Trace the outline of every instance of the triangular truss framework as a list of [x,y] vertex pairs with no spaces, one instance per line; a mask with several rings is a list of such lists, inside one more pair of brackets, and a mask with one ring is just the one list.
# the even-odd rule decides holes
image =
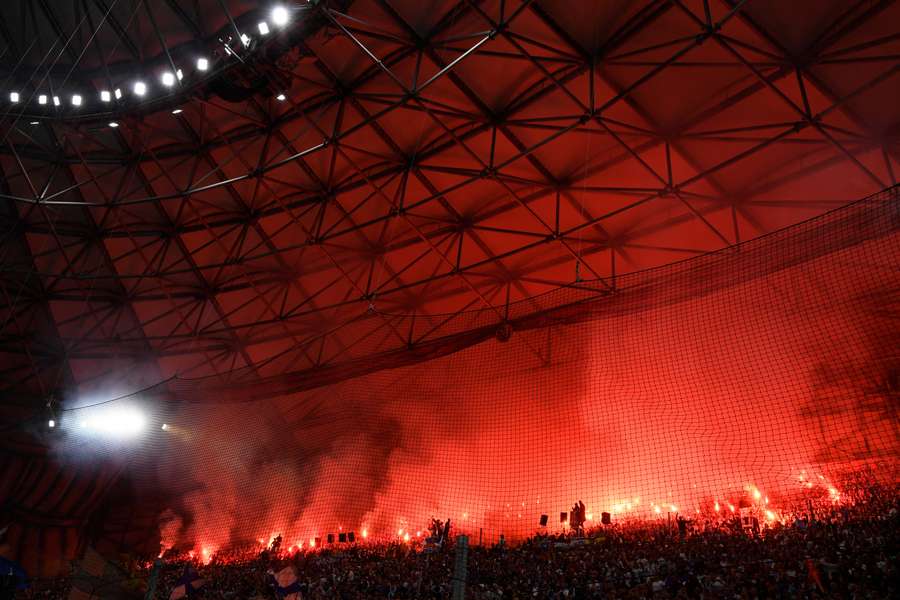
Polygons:
[[615,291],[617,276],[715,250],[771,231],[897,183],[900,76],[900,6],[895,2],[801,2],[779,7],[754,0],[571,2],[474,1],[430,3],[377,0],[353,3],[343,12],[323,1],[316,9],[329,25],[303,42],[297,62],[282,74],[292,81],[284,102],[258,95],[238,104],[207,96],[193,96],[176,116],[169,110],[123,119],[115,130],[102,122],[50,121],[34,126],[6,115],[0,152],[0,255],[2,387],[42,395],[73,385],[89,386],[117,374],[123,389],[170,377],[223,376],[240,367],[264,376],[331,365],[429,341],[449,327],[462,328],[472,310],[502,322],[511,302],[526,302],[541,311],[540,293],[597,279],[605,292]]

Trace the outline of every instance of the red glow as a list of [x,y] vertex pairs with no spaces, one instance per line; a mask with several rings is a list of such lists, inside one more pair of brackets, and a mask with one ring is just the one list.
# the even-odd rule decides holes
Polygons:
[[[530,333],[515,336],[505,345],[489,342],[426,363],[348,380],[327,389],[327,396],[353,399],[352,403],[324,402],[325,391],[302,393],[267,404],[272,422],[306,402],[321,406],[315,431],[289,441],[253,415],[261,406],[228,405],[212,413],[205,410],[194,419],[209,429],[208,435],[186,415],[178,415],[202,442],[191,446],[192,476],[204,485],[183,502],[193,513],[180,543],[206,543],[221,548],[248,538],[271,542],[271,532],[282,532],[286,539],[309,539],[324,532],[361,531],[360,540],[399,540],[419,538],[431,520],[452,518],[453,531],[495,541],[501,532],[509,542],[535,534],[542,513],[554,516],[546,531],[559,531],[569,526],[555,517],[581,499],[593,524],[600,512],[611,512],[618,522],[667,519],[669,514],[729,514],[749,505],[761,515],[767,508],[778,518],[809,499],[841,502],[840,457],[826,456],[839,433],[852,448],[865,432],[873,453],[889,457],[896,440],[886,424],[876,420],[861,433],[855,413],[825,415],[824,434],[813,416],[822,354],[852,359],[867,354],[866,337],[837,310],[812,323],[797,311],[792,298],[817,299],[821,282],[797,284],[807,267],[776,273],[765,286],[753,281],[636,313],[625,313],[553,332],[566,342],[550,365],[540,362],[529,349],[545,339]],[[244,444],[218,436],[237,422],[256,427]],[[763,309],[733,303],[745,291],[765,300]],[[246,458],[258,455],[281,457],[260,468]],[[847,385],[833,395],[855,399],[856,388]],[[294,459],[309,452],[317,456],[309,466]],[[796,293],[789,297],[771,292],[775,284]],[[830,334],[845,333],[837,347]]]

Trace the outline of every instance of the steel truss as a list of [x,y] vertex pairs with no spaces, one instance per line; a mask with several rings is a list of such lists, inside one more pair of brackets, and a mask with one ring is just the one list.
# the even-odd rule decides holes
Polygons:
[[[799,40],[751,0],[621,2],[586,35],[569,2],[463,0],[445,4],[439,15],[411,14],[388,0],[353,3],[345,13],[320,3],[328,29],[303,41],[301,60],[286,75],[293,83],[285,104],[258,96],[237,104],[195,96],[176,117],[167,111],[126,119],[114,130],[97,123],[53,122],[34,127],[6,116],[0,153],[2,330],[3,387],[37,393],[106,379],[113,370],[144,378],[223,376],[241,367],[260,375],[321,367],[395,348],[415,346],[448,330],[467,327],[474,309],[499,323],[517,300],[541,311],[540,293],[591,278],[613,293],[617,275],[728,246],[896,183],[898,146],[888,129],[900,116],[885,92],[898,83],[900,30],[887,35],[873,24],[900,18],[894,1],[816,4],[829,19]],[[853,182],[832,190],[830,181]]]

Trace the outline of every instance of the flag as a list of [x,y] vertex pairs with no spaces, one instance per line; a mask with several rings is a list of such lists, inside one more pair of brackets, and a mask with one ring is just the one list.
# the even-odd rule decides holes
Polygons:
[[192,567],[186,567],[183,575],[178,580],[169,597],[170,600],[176,600],[182,598],[193,598],[197,597],[197,590],[205,584],[205,580],[201,578],[199,574]]
[[815,563],[812,559],[806,559],[806,565],[807,567],[809,580],[814,583],[823,594],[827,593],[822,581],[820,573]]
[[288,566],[283,569],[273,576],[274,581],[273,585],[277,597],[281,600],[300,600],[300,583],[297,578],[296,573],[293,566]]

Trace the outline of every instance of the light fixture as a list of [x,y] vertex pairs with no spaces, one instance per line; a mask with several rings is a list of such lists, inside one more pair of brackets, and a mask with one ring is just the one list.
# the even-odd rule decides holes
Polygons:
[[277,95],[276,98],[278,101],[285,101],[286,99],[286,95],[283,93],[281,93]]
[[268,25],[265,21],[262,21],[258,23],[258,29],[261,35],[267,35],[270,31]]
[[61,102],[59,96],[54,95],[52,99],[53,99],[53,102],[54,106],[58,106],[57,107],[61,105]]
[[161,77],[161,81],[164,86],[169,87],[173,86],[175,82],[175,76],[170,72],[164,72]]
[[48,98],[46,94],[40,94],[38,97],[38,103],[41,105],[46,105],[48,101]]
[[56,423],[54,419],[50,419],[48,422],[48,427],[51,428],[55,428],[56,424]]
[[114,92],[114,95],[116,99],[121,99],[122,95],[121,89],[120,88],[116,88]]
[[133,92],[138,96],[144,96],[147,90],[146,85],[143,81],[138,81],[133,84]]
[[121,407],[116,406],[93,410],[89,410],[80,423],[83,434],[123,439],[138,437],[145,428],[147,419],[143,413],[133,407]]
[[112,128],[116,128],[120,125],[116,122],[114,121],[107,124]]
[[30,124],[34,126],[35,125],[39,125],[39,121],[31,121]]
[[82,102],[82,96],[78,94],[73,94],[71,98],[71,102],[73,106],[81,106]]
[[10,102],[15,103],[19,102],[20,98],[20,94],[18,92],[14,91],[10,93]]
[[249,46],[251,40],[249,36],[245,34],[241,34],[240,38],[244,46]]
[[282,27],[286,25],[289,19],[289,14],[287,10],[284,6],[276,6],[271,13],[271,17],[274,24],[278,26]]
[[111,100],[111,94],[108,90],[104,90],[100,92],[100,97],[102,102],[110,102]]
[[183,112],[183,109],[179,108],[172,110],[172,114],[175,115],[179,114]]
[[167,431],[169,427],[168,424],[164,423],[163,423],[161,427],[161,428],[163,431]]
[[176,77],[180,82],[183,78],[183,72],[181,69],[177,69],[176,72]]
[[200,71],[204,71],[208,70],[209,66],[209,62],[207,58],[202,57],[197,59],[196,68]]

